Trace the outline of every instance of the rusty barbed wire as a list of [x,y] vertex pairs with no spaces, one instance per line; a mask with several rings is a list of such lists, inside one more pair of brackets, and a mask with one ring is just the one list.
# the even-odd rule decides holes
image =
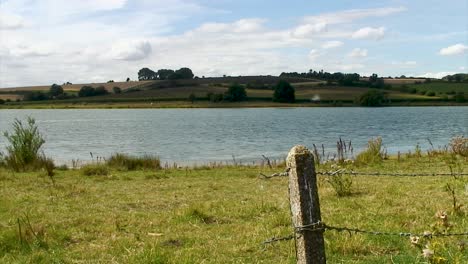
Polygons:
[[346,227],[340,227],[328,225],[321,221],[307,225],[299,226],[294,228],[294,234],[288,236],[282,237],[274,237],[263,242],[263,244],[268,244],[283,241],[291,240],[298,237],[304,232],[311,232],[324,231],[331,230],[339,232],[347,232],[350,234],[363,234],[381,236],[388,236],[411,237],[424,237],[428,238],[437,237],[445,237],[464,236],[468,236],[468,231],[456,233],[443,233],[429,232],[427,231],[423,233],[399,232],[395,232],[377,231]]
[[[342,175],[365,176],[386,176],[403,177],[434,176],[468,176],[468,173],[431,173],[427,172],[417,173],[392,173],[370,172],[348,171],[344,169],[340,169],[335,171],[319,171],[315,173],[318,175],[331,176],[338,175]],[[289,167],[285,172],[270,174],[272,175],[266,175],[262,173],[258,174],[265,179],[268,179],[276,177],[288,177]]]

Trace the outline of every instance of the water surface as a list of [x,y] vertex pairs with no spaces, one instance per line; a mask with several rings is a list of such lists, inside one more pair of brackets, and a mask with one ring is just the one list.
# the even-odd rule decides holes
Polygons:
[[[61,163],[77,159],[84,161],[90,160],[90,151],[95,156],[108,156],[113,153],[118,152],[133,154],[156,154],[164,161],[184,163],[205,163],[215,161],[231,161],[233,156],[238,160],[254,161],[261,159],[261,155],[277,158],[284,157],[294,144],[303,144],[310,147],[314,144],[323,144],[330,150],[334,148],[339,137],[352,141],[355,151],[364,147],[369,138],[381,136],[389,153],[411,150],[418,144],[425,150],[429,147],[428,138],[432,141],[435,147],[446,145],[452,136],[468,134],[468,107],[406,107],[372,108],[277,108],[233,109],[116,109],[76,110],[0,110],[0,131],[11,130],[11,123],[16,118],[24,119],[27,115],[35,118],[46,140],[44,147],[45,153]],[[0,137],[0,149],[4,150],[6,138]]]

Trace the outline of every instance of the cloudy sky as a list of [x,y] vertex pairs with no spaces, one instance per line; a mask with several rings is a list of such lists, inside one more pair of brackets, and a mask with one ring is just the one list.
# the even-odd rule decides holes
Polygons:
[[468,0],[362,1],[336,0],[332,1],[280,0],[49,0],[0,0],[0,87],[40,85],[69,81],[73,83],[104,82],[111,79],[118,81],[128,78],[136,79],[138,70],[143,67],[155,69],[189,67],[199,76],[245,75],[264,74],[276,75],[284,71],[305,71],[309,69],[330,71],[355,72],[366,75],[374,73],[385,76],[409,75],[441,77],[449,73],[468,72]]

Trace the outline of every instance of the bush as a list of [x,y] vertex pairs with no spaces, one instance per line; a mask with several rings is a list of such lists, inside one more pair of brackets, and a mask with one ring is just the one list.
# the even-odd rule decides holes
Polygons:
[[83,166],[81,169],[81,173],[86,176],[105,176],[109,175],[109,169],[106,165],[102,164],[90,164]]
[[288,82],[283,80],[280,80],[274,89],[273,100],[273,101],[277,102],[281,102],[294,103],[295,101],[295,90],[293,86]]
[[5,131],[4,135],[9,143],[10,145],[6,147],[7,153],[4,159],[6,166],[16,171],[25,171],[37,169],[42,167],[42,163],[41,160],[44,160],[44,155],[40,155],[40,150],[45,141],[39,131],[34,119],[28,116],[27,124],[22,124],[24,123],[16,118],[13,124],[13,131],[11,134]]
[[435,92],[431,91],[427,91],[426,94],[428,96],[432,96],[430,97],[435,96]]
[[369,91],[360,96],[358,100],[358,104],[362,106],[367,106],[371,107],[382,106],[385,101],[385,95],[383,92],[376,90],[369,90]]
[[78,95],[80,97],[84,97],[93,96],[95,93],[95,89],[93,87],[89,86],[84,86],[79,90]]
[[466,101],[465,97],[463,92],[458,92],[454,97],[455,101],[458,103],[462,103]]
[[5,104],[6,101],[2,99],[0,99],[0,105]]
[[55,97],[62,95],[64,92],[63,88],[60,85],[54,84],[50,87],[49,92],[50,96]]
[[341,197],[350,195],[352,192],[352,188],[353,180],[351,176],[349,175],[340,174],[336,174],[334,175],[328,176],[327,181],[332,187],[334,190],[337,196]]
[[384,154],[382,146],[382,139],[383,138],[379,137],[378,138],[369,140],[368,143],[367,149],[357,155],[356,159],[356,163],[361,164],[366,164],[379,163],[383,160],[384,156]]
[[451,149],[453,153],[466,157],[468,157],[468,138],[466,138],[463,136],[458,136],[460,137],[456,137],[452,138],[449,144]]
[[109,158],[106,163],[110,167],[114,167],[118,169],[128,170],[149,169],[160,169],[161,167],[159,158],[154,156],[149,155],[145,155],[141,157],[133,156],[119,153],[115,153]]
[[225,100],[233,102],[243,101],[247,99],[247,95],[244,86],[235,83],[231,85],[230,86],[224,96]]
[[122,92],[121,88],[119,87],[113,87],[113,90],[114,94],[121,94]]

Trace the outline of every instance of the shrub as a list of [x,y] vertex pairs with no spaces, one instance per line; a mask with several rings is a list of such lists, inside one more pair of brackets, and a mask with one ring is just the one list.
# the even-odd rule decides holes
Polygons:
[[106,165],[102,164],[90,164],[83,166],[81,169],[81,173],[86,176],[105,176],[109,175],[109,169]]
[[37,169],[41,167],[41,160],[44,155],[40,155],[40,150],[45,141],[39,131],[34,119],[28,116],[27,124],[22,124],[24,123],[16,118],[13,124],[13,131],[11,134],[5,131],[4,135],[9,143],[10,145],[6,147],[7,153],[5,157],[5,162],[7,166],[15,171],[25,171],[33,169]]
[[327,181],[332,187],[334,190],[337,196],[341,197],[350,195],[352,192],[352,188],[353,180],[351,176],[350,175],[336,174],[334,175],[328,176]]
[[113,92],[116,94],[121,94],[122,92],[121,88],[119,87],[113,87]]
[[462,103],[466,101],[466,99],[463,92],[458,92],[454,97],[455,101],[458,103]]
[[379,137],[378,138],[369,140],[368,143],[367,149],[357,155],[356,160],[357,164],[366,164],[379,163],[383,160],[384,154],[382,146],[382,139],[383,138]]
[[452,138],[449,144],[450,147],[453,153],[466,157],[468,157],[468,138],[466,138],[463,136],[458,136],[460,137],[456,137]]
[[0,100],[0,105],[5,104],[5,100],[1,99]]
[[55,97],[62,95],[64,92],[63,88],[60,85],[54,84],[50,87],[49,92],[50,96]]
[[93,96],[95,93],[95,89],[93,87],[89,86],[84,86],[79,90],[78,95],[80,97],[84,97]]
[[154,156],[149,155],[145,155],[141,157],[133,156],[119,153],[115,153],[109,158],[106,163],[108,166],[113,167],[120,169],[127,170],[150,169],[160,169],[161,167],[159,158]]
[[243,101],[247,99],[247,95],[244,86],[235,83],[231,85],[230,86],[224,96],[225,100],[233,102]]
[[358,104],[362,106],[374,107],[378,106],[382,106],[385,100],[385,95],[383,92],[376,90],[369,90],[369,91],[361,95],[358,100]]
[[278,102],[283,102],[294,103],[295,101],[295,90],[293,86],[288,82],[284,80],[280,80],[274,89],[273,100],[273,101]]
[[432,96],[430,97],[435,96],[435,92],[431,91],[427,91],[426,94],[428,96]]

